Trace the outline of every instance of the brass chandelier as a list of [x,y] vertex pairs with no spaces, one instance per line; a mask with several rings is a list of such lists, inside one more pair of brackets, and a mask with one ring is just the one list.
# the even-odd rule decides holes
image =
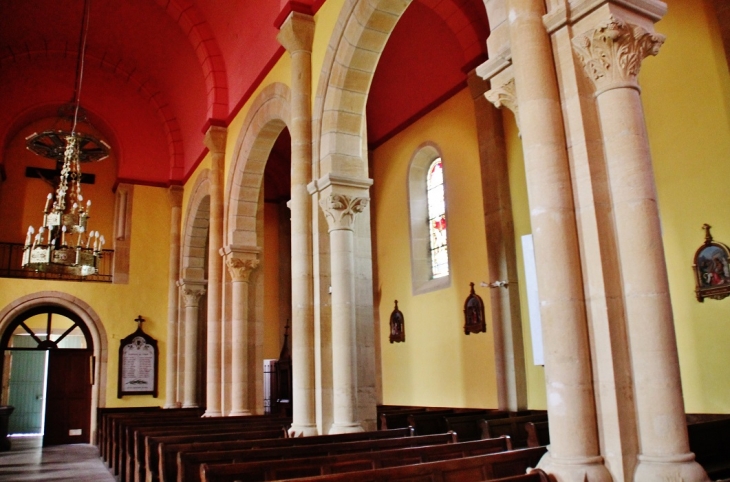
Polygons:
[[70,130],[49,130],[26,137],[27,148],[37,154],[55,160],[61,167],[58,185],[54,193],[48,194],[43,212],[43,222],[37,233],[32,225],[28,229],[21,263],[24,268],[42,272],[80,276],[89,276],[97,273],[98,263],[102,255],[105,238],[97,231],[87,231],[91,200],[85,202],[81,192],[81,174],[80,163],[101,160],[109,156],[110,146],[91,134],[79,132],[76,127],[79,119],[85,120],[80,104],[80,99],[88,25],[89,0],[85,0],[79,47],[74,95],[72,102],[59,110],[59,117],[71,122]]

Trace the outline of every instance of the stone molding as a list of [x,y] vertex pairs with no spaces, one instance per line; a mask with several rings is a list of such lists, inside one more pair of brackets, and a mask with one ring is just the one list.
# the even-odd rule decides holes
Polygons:
[[168,200],[170,204],[171,208],[181,208],[183,200],[184,189],[182,186],[175,185],[168,187]]
[[614,15],[610,15],[603,23],[582,35],[576,36],[572,41],[573,47],[584,68],[586,74],[596,87],[596,96],[608,90],[619,88],[631,88],[639,90],[637,78],[643,59],[650,55],[657,55],[665,40],[665,36],[651,32],[640,26],[625,21]]
[[243,259],[231,256],[226,258],[226,265],[233,281],[236,282],[249,282],[251,273],[259,266],[260,262],[258,259]]
[[354,222],[355,215],[363,212],[367,206],[369,199],[368,197],[359,197],[334,193],[336,194],[330,194],[320,200],[320,205],[328,222],[330,231],[339,230],[352,230]]
[[491,89],[484,94],[486,99],[496,107],[499,108],[505,107],[513,112],[519,131],[520,127],[519,110],[515,84],[515,79],[511,78],[503,84],[495,88]]
[[312,48],[315,24],[312,16],[299,12],[293,11],[287,18],[281,26],[277,39],[282,46],[291,54],[302,51],[312,53]]
[[206,132],[204,138],[204,144],[212,154],[224,154],[227,140],[227,129],[219,126],[211,126]]
[[656,22],[663,18],[667,11],[667,7],[666,3],[660,0],[584,0],[577,2],[571,2],[569,7],[565,4],[561,4],[557,6],[553,6],[547,14],[542,19],[548,33],[551,34],[568,25],[574,25],[579,21],[597,10],[607,4],[613,5],[635,13],[652,21]]
[[191,307],[198,306],[199,300],[206,292],[205,283],[188,281],[189,280],[179,280],[177,284],[183,297],[185,307]]

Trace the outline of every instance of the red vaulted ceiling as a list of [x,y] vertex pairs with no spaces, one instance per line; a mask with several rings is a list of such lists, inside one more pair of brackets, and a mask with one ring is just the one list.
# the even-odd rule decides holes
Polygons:
[[[91,123],[102,132],[117,154],[119,180],[160,185],[183,182],[204,154],[203,132],[209,124],[226,125],[283,51],[276,39],[275,19],[290,5],[284,0],[91,0],[88,37],[80,104],[88,111]],[[414,0],[395,29],[376,72],[368,107],[369,143],[378,144],[465,83],[465,70],[485,59],[487,21],[482,0]],[[21,128],[38,119],[54,117],[58,107],[72,100],[84,0],[1,0],[0,7],[0,138],[4,146]],[[295,3],[316,9],[323,1],[301,0]]]

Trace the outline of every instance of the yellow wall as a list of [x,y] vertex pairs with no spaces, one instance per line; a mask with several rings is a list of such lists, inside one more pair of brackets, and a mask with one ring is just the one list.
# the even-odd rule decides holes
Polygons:
[[730,77],[715,15],[707,3],[694,0],[676,0],[669,2],[669,13],[657,26],[657,30],[668,37],[658,56],[644,61],[640,79],[655,172],[670,284],[686,408],[687,412],[730,412],[730,299],[695,301],[695,285],[692,268],[694,252],[704,242],[703,222],[712,225],[714,239],[730,245],[730,196],[727,191],[730,171]]
[[[160,405],[164,403],[167,308],[167,289],[170,221],[168,209],[158,209],[159,206],[167,206],[167,194],[165,189],[135,185],[132,224],[132,238],[130,260],[130,283],[125,285],[107,283],[47,281],[0,278],[0,307],[4,307],[18,298],[42,291],[54,291],[66,293],[80,299],[91,307],[101,320],[106,331],[109,354],[106,374],[107,391],[102,396],[105,406],[122,406]],[[144,330],[158,340],[160,349],[158,389],[160,395],[156,400],[150,396],[126,396],[123,400],[117,399],[118,350],[120,340],[136,330],[134,319],[140,315],[145,318]]]
[[279,258],[280,254],[279,231],[279,205],[274,203],[264,203],[264,247],[263,254],[264,294],[264,340],[263,359],[278,359],[284,334],[280,332],[280,304],[291,303],[291,300],[280,299],[279,283],[280,273],[280,267]]
[[[375,295],[379,309],[382,358],[383,403],[440,406],[496,407],[497,402],[493,347],[493,331],[490,316],[488,289],[479,287],[479,283],[488,279],[479,158],[473,103],[468,90],[463,90],[375,151],[372,194],[376,231],[378,284]],[[412,296],[407,175],[411,159],[417,148],[426,140],[437,144],[443,155],[451,274],[451,287],[417,296]],[[484,299],[488,321],[488,333],[464,335],[463,303],[468,295],[470,282],[475,282],[477,293]],[[389,344],[389,318],[396,298],[405,319],[406,342]]]

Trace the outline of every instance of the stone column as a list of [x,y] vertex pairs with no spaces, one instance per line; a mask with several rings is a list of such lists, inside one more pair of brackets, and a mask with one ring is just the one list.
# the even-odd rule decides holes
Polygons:
[[177,284],[180,274],[180,235],[182,212],[182,204],[183,188],[179,186],[171,186],[168,190],[168,197],[170,204],[171,214],[169,273],[168,296],[168,321],[166,367],[166,402],[164,408],[178,408],[180,404],[177,397],[178,349],[178,322],[180,294]]
[[235,250],[227,246],[224,250],[225,261],[232,279],[232,312],[231,341],[231,407],[230,416],[251,415],[251,410],[249,406],[249,365],[248,361],[249,353],[248,347],[249,343],[248,331],[249,305],[248,301],[249,281],[251,274],[259,265],[257,257],[258,249],[245,250]]
[[227,132],[225,128],[215,126],[211,126],[205,135],[205,144],[211,155],[211,164],[209,173],[210,191],[210,208],[208,254],[208,292],[207,315],[207,347],[206,408],[205,417],[214,417],[221,416],[221,341],[222,319],[221,310],[222,306],[222,259],[219,254],[223,241],[223,200],[222,183],[224,167]]
[[545,8],[543,0],[507,0],[510,41],[517,102],[519,106],[519,125],[523,142],[527,185],[535,252],[545,351],[545,371],[551,446],[539,465],[559,481],[612,481],[599,452],[590,358],[579,252],[569,168],[557,80],[550,41],[543,23]]
[[693,481],[708,481],[706,473],[694,460],[694,456],[689,450],[674,326],[652,165],[637,76],[643,59],[649,55],[656,55],[664,40],[664,36],[654,33],[652,23],[637,26],[609,12],[595,28],[573,39],[573,45],[596,89],[596,101],[600,118],[617,241],[617,247],[633,377],[640,452],[634,475],[636,481],[674,480]]
[[185,353],[184,376],[184,387],[183,408],[193,408],[198,407],[198,403],[196,399],[197,379],[198,341],[199,303],[201,296],[205,294],[205,281],[180,280],[178,283],[184,303],[185,309]]
[[366,190],[362,189],[363,181],[353,179],[345,181],[338,179],[335,185],[331,174],[325,183],[320,205],[328,222],[330,238],[331,266],[332,354],[333,400],[333,424],[328,433],[332,434],[364,431],[357,417],[357,357],[355,317],[356,293],[354,239],[353,225],[355,216],[366,208],[369,198]]
[[495,286],[490,291],[490,304],[493,323],[495,346],[495,364],[498,394],[498,408],[515,411],[527,409],[527,394],[525,365],[520,306],[514,228],[509,183],[506,148],[501,114],[484,95],[488,84],[472,72],[467,79],[473,97],[478,132],[489,273],[490,281],[508,281],[505,287]]
[[313,272],[313,254],[311,224],[311,199],[306,186],[311,181],[312,158],[311,94],[311,55],[314,30],[314,22],[311,16],[293,11],[282,25],[277,39],[287,50],[291,56],[292,66],[291,93],[291,124],[289,128],[292,140],[291,163],[291,248],[292,296],[292,362],[293,406],[291,434],[295,436],[318,435],[315,414]]

